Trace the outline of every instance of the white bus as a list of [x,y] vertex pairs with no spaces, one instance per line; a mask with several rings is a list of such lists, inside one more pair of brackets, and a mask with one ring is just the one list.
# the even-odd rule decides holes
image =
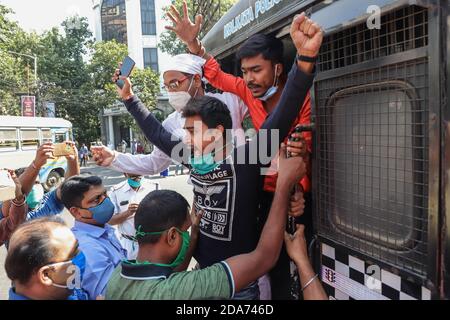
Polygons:
[[[68,140],[73,140],[71,122],[58,118],[28,117],[0,116],[0,168],[16,169],[29,166],[35,157],[36,151],[40,145],[48,141],[55,143],[59,143]],[[40,170],[39,177],[45,190],[48,191],[58,184],[64,176],[67,166],[67,160],[63,157],[54,159],[48,161],[46,165]]]

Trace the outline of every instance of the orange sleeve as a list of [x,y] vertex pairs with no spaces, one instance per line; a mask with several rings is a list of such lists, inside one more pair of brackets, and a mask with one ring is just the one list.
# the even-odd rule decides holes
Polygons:
[[[311,101],[309,92],[305,99],[299,115],[299,120],[297,124],[311,124]],[[307,169],[308,174],[304,176],[300,182],[303,188],[304,192],[310,192],[311,187],[310,172],[311,174],[310,162]],[[312,132],[308,131],[303,133],[303,137],[307,144],[307,148],[309,153],[313,152],[312,151]]]
[[226,73],[222,70],[218,62],[213,58],[208,60],[204,66],[204,76],[212,86],[220,90],[234,94],[239,97],[240,97],[247,106],[251,117],[256,129],[259,129],[261,125],[258,126],[259,123],[263,123],[267,115],[263,109],[264,108],[258,108],[256,101],[252,93],[248,88],[245,82],[242,78]]
[[24,199],[22,204],[18,205],[11,201],[11,205],[9,211],[9,215],[1,220],[0,221],[0,245],[9,240],[12,234],[19,225],[25,222],[28,208]]

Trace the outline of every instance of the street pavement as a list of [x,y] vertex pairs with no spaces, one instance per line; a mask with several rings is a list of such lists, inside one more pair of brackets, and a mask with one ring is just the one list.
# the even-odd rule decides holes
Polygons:
[[[192,203],[193,197],[192,187],[187,183],[188,179],[188,175],[174,176],[174,172],[172,169],[168,178],[163,178],[158,175],[145,177],[155,183],[159,183],[159,190],[165,189],[177,191],[187,199],[189,203]],[[81,173],[89,173],[100,176],[103,180],[105,187],[109,190],[110,187],[125,180],[124,174],[105,168],[99,167],[92,163],[88,163],[88,167],[82,168]],[[5,246],[0,246],[0,300],[6,300],[8,297],[8,291],[10,286],[10,282],[6,275],[4,268],[4,263],[6,256],[6,251]],[[69,226],[72,226],[74,220],[68,211],[65,211],[61,216]],[[192,261],[190,268],[194,265],[196,261]],[[176,168],[172,166],[171,169]]]

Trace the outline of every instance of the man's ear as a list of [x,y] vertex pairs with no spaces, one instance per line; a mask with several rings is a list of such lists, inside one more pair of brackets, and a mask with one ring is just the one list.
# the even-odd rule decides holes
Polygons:
[[167,233],[167,240],[166,240],[169,245],[172,246],[176,245],[177,233],[178,233],[175,227],[173,227],[169,229]]
[[282,63],[275,64],[279,67],[277,67],[277,77],[281,77],[281,75],[282,75],[284,71],[284,67]]
[[43,266],[38,270],[37,275],[38,279],[40,283],[47,286],[51,286],[53,282],[53,280],[49,277],[50,271],[51,273],[51,268],[47,266]]
[[81,212],[81,209],[76,207],[71,207],[69,210],[69,211],[75,219],[81,219],[79,218],[84,219],[82,218],[86,219]]
[[223,125],[218,125],[214,131],[214,141],[218,141],[221,140],[224,136],[225,129]]
[[194,74],[194,86],[195,88],[199,88],[202,87],[202,79],[200,75],[196,74],[195,76]]

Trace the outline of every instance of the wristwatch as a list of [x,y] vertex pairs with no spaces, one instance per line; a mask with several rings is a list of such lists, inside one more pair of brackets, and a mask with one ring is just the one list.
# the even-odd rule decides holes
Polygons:
[[315,63],[318,59],[318,55],[314,56],[316,57],[312,57],[301,55],[300,56],[297,52],[296,60],[298,61],[302,61],[311,63]]

